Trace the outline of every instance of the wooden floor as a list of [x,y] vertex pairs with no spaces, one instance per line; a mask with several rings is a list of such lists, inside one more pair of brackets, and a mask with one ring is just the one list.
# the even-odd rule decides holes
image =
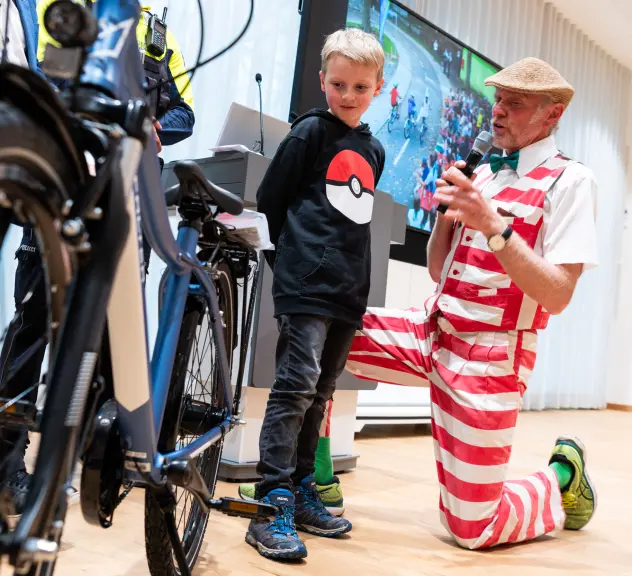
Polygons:
[[[437,514],[438,492],[432,453],[432,441],[427,427],[396,427],[388,429],[367,429],[357,437],[356,448],[361,455],[356,471],[342,476],[347,516],[355,527],[346,539],[334,540],[305,536],[310,556],[301,564],[285,565],[266,560],[244,542],[247,521],[213,514],[195,576],[278,574],[283,575],[343,576],[388,575],[476,576],[485,574],[506,576],[589,575],[632,575],[632,455],[629,438],[632,428],[632,412],[582,412],[521,413],[512,460],[512,476],[518,477],[532,472],[546,463],[555,438],[562,432],[580,436],[587,446],[589,471],[599,493],[599,508],[594,519],[583,532],[563,532],[525,545],[498,548],[484,552],[471,552],[459,549],[447,538]],[[117,511],[114,526],[106,531],[85,525],[78,507],[71,510],[57,573],[61,576],[143,576],[148,574],[144,557],[143,493],[135,490]],[[237,484],[218,485],[217,495],[236,495]]]

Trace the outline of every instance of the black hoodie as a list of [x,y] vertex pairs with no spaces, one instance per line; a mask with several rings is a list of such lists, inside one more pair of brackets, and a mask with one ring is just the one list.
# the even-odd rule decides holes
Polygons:
[[298,118],[292,125],[291,131],[280,145],[257,192],[258,210],[266,215],[275,252],[266,253],[266,257],[275,272],[272,289],[276,316],[283,314],[313,314],[337,319],[360,325],[366,307],[370,284],[370,227],[375,189],[384,168],[385,155],[383,147],[364,123],[353,129],[327,111],[315,109]]

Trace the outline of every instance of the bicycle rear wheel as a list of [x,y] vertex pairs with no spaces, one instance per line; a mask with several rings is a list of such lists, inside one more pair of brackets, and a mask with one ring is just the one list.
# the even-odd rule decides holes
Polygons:
[[[159,442],[159,450],[163,453],[184,447],[208,430],[220,417],[229,399],[225,399],[218,374],[217,351],[213,343],[211,328],[212,321],[206,301],[202,297],[190,295],[188,299],[180,331],[172,377]],[[147,489],[145,503],[145,533],[146,553],[151,576],[180,576],[163,514],[153,492]],[[192,569],[198,557],[208,522],[209,514],[202,511],[191,493],[181,488],[174,488],[177,505],[175,516],[178,531],[188,565]],[[235,313],[236,286],[232,270],[225,260],[212,273],[217,293],[230,369],[235,339],[237,320]],[[208,448],[197,457],[196,465],[210,492],[214,493],[220,463],[223,441]]]

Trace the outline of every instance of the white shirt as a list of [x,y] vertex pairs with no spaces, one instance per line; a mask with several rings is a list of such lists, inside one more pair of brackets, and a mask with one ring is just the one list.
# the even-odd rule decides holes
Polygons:
[[8,62],[28,68],[28,63],[25,50],[26,44],[21,18],[16,6],[14,0],[0,0],[0,59],[4,50],[5,38],[4,38],[7,7],[9,11],[9,18],[7,52]]
[[[597,234],[596,229],[597,185],[592,171],[582,164],[573,163],[567,167],[562,175],[545,195],[543,225],[536,241],[535,252],[553,264],[584,264],[584,270],[598,266]],[[517,171],[506,165],[484,186],[482,192],[484,197],[491,198],[505,188],[514,184],[522,177],[551,157],[557,154],[558,150],[553,135],[520,150]]]

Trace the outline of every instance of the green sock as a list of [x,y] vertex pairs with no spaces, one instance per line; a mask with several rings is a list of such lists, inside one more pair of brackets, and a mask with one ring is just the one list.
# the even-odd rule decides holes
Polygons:
[[569,486],[574,474],[574,470],[572,464],[565,462],[557,461],[550,464],[550,466],[556,474],[560,487],[561,491],[565,491]]
[[319,437],[315,458],[315,466],[314,479],[317,485],[323,485],[331,481],[334,474],[333,465],[333,461],[331,456],[330,439],[329,437]]

